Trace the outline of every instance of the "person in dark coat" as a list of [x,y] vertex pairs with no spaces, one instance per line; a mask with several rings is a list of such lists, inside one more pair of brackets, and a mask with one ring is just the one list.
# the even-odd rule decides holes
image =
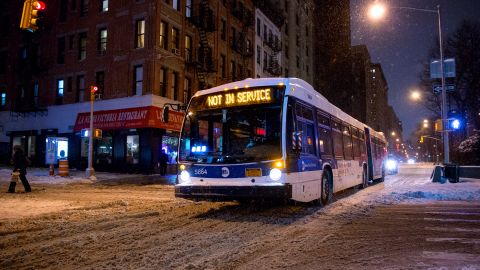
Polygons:
[[168,156],[166,152],[166,150],[162,149],[160,153],[159,159],[160,167],[160,173],[161,175],[165,175],[167,171],[167,168]]
[[31,188],[28,181],[26,177],[26,169],[29,164],[27,159],[20,145],[15,145],[14,148],[14,153],[12,158],[14,167],[13,172],[17,171],[20,173],[19,177],[24,187],[26,193],[27,192],[31,192]]

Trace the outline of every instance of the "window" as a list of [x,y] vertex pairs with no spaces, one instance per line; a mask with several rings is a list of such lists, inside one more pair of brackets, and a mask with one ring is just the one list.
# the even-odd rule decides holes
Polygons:
[[285,56],[288,60],[289,56],[289,49],[288,45],[285,45]]
[[172,3],[172,5],[173,9],[178,10],[176,11],[180,10],[180,8],[179,4],[180,0],[173,0]]
[[222,78],[225,78],[226,76],[226,59],[225,55],[222,54],[220,57],[221,57],[220,66],[221,74]]
[[257,57],[256,61],[258,65],[259,64],[261,63],[261,48],[258,44],[257,46],[256,59]]
[[80,16],[83,17],[88,13],[88,8],[89,0],[80,0]]
[[99,30],[98,35],[97,48],[99,56],[100,55],[104,55],[106,54],[107,46],[107,29],[105,28]]
[[267,27],[264,23],[263,28],[264,40],[266,41],[268,39],[267,34]]
[[168,49],[167,29],[168,27],[167,23],[162,21],[160,24],[160,47],[164,49]]
[[360,144],[360,152],[362,156],[366,154],[366,153],[365,136],[363,131],[360,131],[360,140],[359,138]]
[[172,28],[172,52],[174,52],[174,50],[178,51],[179,45],[179,30],[177,28],[173,27]]
[[57,41],[57,64],[65,64],[65,37],[59,37]]
[[140,95],[142,94],[143,84],[143,66],[141,65],[136,65],[138,66],[134,66],[134,95]]
[[60,7],[59,22],[65,22],[67,20],[67,16],[68,0],[61,0],[60,3]]
[[0,105],[3,107],[7,106],[6,105],[6,93],[4,92],[2,92],[1,95]]
[[226,22],[222,17],[220,27],[221,27],[220,31],[221,35],[221,39],[225,41],[226,39]]
[[346,160],[350,160],[353,159],[352,144],[351,131],[349,126],[347,125],[349,124],[344,124],[343,126],[342,124],[343,141],[344,155]]
[[58,79],[57,82],[57,89],[56,94],[57,92],[57,97],[63,97],[64,93],[64,80],[62,79]]
[[35,82],[33,86],[33,90],[34,106],[37,107],[38,107],[39,103],[39,86],[38,82]]
[[356,128],[352,127],[352,131],[353,153],[354,159],[358,159],[360,156],[360,145],[359,130]]
[[297,68],[300,68],[300,58],[297,54],[296,59],[296,64]]
[[308,123],[303,121],[298,121],[297,123],[299,131],[302,135],[302,153],[316,155],[315,141],[315,137],[313,125],[312,123]]
[[188,104],[189,101],[191,97],[192,93],[192,82],[190,78],[186,77],[184,79],[184,88],[183,103]]
[[100,8],[100,12],[107,12],[108,10],[108,0],[102,0],[101,3]]
[[79,34],[79,39],[78,56],[78,60],[82,60],[86,59],[87,41],[87,33],[84,32]]
[[96,72],[95,80],[95,84],[98,88],[97,93],[99,99],[101,99],[103,97],[104,93],[104,89],[105,73],[104,71],[98,71],[100,72]]
[[176,72],[172,72],[171,85],[172,99],[174,100],[178,100],[178,73]]
[[343,140],[342,138],[343,136],[341,132],[341,126],[339,121],[337,120],[333,120],[333,118],[331,123],[332,131],[332,137],[333,141],[335,158],[338,159],[344,159],[343,146]]
[[84,75],[81,75],[77,76],[77,102],[82,102],[84,101],[85,91],[85,77]]
[[192,60],[192,37],[188,35],[186,35],[185,38],[185,59],[187,62],[191,62]]
[[135,36],[135,48],[144,48],[145,36],[145,21],[144,19],[140,19],[136,21]]
[[186,18],[190,18],[192,14],[192,0],[186,0],[185,5],[185,16]]
[[261,36],[261,22],[259,18],[257,18],[257,24],[256,26],[257,34],[260,38]]
[[139,162],[139,135],[129,135],[127,136],[126,147],[126,163],[129,164],[138,164]]
[[74,11],[76,10],[77,6],[77,1],[75,0],[71,0],[71,10]]
[[332,151],[331,136],[331,132],[330,128],[322,127],[324,126],[319,126],[318,129],[319,138],[319,142],[320,152],[322,157],[327,156],[331,156],[333,152]]
[[166,97],[166,89],[167,85],[166,83],[167,73],[167,69],[163,67],[161,67],[160,72],[160,96],[165,97]]

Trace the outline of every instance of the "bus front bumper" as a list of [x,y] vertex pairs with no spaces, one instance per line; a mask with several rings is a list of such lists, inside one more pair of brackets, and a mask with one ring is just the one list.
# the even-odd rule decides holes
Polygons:
[[254,200],[258,199],[267,200],[282,200],[292,198],[292,189],[291,185],[287,184],[286,185],[266,186],[197,186],[191,185],[187,186],[179,185],[175,186],[175,196],[182,198],[200,200],[216,200],[220,201],[243,200]]

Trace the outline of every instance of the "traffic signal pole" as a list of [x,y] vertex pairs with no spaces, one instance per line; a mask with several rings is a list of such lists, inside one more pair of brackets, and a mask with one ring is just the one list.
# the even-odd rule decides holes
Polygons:
[[86,177],[91,179],[92,180],[96,180],[95,172],[93,166],[93,137],[94,139],[93,132],[94,134],[93,125],[93,110],[94,106],[95,94],[98,89],[97,86],[91,86],[90,89],[90,125],[88,135],[89,140],[88,161],[88,167],[86,170]]
[[442,89],[441,94],[442,98],[441,109],[441,115],[443,126],[442,136],[443,140],[444,148],[444,164],[449,163],[449,136],[448,131],[444,128],[448,126],[447,111],[447,103],[446,99],[447,99],[446,93],[445,82],[444,63],[443,46],[442,32],[441,19],[441,10],[440,5],[437,6],[438,22],[439,41],[440,57],[441,84]]

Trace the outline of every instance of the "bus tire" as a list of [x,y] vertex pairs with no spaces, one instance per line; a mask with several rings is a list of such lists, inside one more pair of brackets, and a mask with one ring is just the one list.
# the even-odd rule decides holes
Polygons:
[[367,171],[365,166],[363,169],[362,176],[362,183],[361,188],[364,189],[368,187],[369,183]]
[[331,172],[330,170],[326,169],[324,169],[324,171],[322,175],[321,186],[321,194],[320,201],[322,205],[326,205],[330,203],[332,199],[333,195],[332,177]]

